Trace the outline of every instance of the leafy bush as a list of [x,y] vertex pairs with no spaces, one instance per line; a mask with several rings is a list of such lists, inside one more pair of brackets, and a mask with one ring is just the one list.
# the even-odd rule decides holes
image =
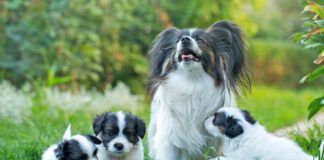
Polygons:
[[187,5],[181,0],[172,1],[142,0],[108,1],[104,0],[53,1],[6,0],[1,4],[0,17],[0,66],[0,79],[8,79],[16,85],[21,85],[28,81],[43,81],[44,85],[51,86],[59,85],[63,88],[78,88],[85,85],[88,89],[94,86],[102,90],[109,84],[116,85],[117,81],[122,81],[131,86],[132,90],[138,92],[144,90],[148,69],[146,54],[148,47],[156,35],[166,27],[174,26],[181,27],[206,27],[220,19],[233,19],[246,29],[250,36],[257,32],[257,27],[245,12],[244,6],[262,6],[264,0],[256,2],[252,0],[247,1],[218,1],[210,0],[204,1],[190,0]]
[[[252,42],[250,58],[252,66],[251,68],[253,71],[253,80],[258,83],[275,84],[279,86],[291,87],[296,88],[300,87],[300,84],[298,83],[298,79],[305,74],[310,70],[314,69],[311,60],[316,57],[316,54],[307,52],[301,48],[296,46],[292,43],[287,42],[289,41],[277,40],[256,39]],[[320,82],[313,84],[313,86],[320,86],[324,81],[320,81]]]
[[[31,81],[38,78],[47,79],[48,85],[60,83],[69,83],[79,87],[80,82],[86,86],[92,86],[96,83],[99,88],[104,89],[106,84],[117,82],[118,79],[126,79],[125,76],[129,77],[133,83],[145,83],[136,79],[145,79],[147,71],[147,63],[144,56],[146,49],[143,44],[149,44],[155,34],[161,29],[158,22],[155,18],[154,8],[142,7],[148,5],[150,1],[134,0],[136,1],[90,1],[86,0],[76,1],[36,1],[14,0],[12,1],[5,1],[5,6],[1,11],[0,28],[1,30],[0,35],[2,42],[0,48],[0,59],[1,75],[17,84],[21,84],[27,80]],[[63,80],[55,80],[56,77],[64,77]],[[57,83],[52,83],[54,79]]]
[[[324,75],[324,7],[312,1],[308,1],[308,5],[306,5],[302,13],[308,13],[307,17],[304,23],[304,31],[294,34],[294,40],[299,41],[303,45],[305,49],[313,49],[318,52],[318,56],[313,62],[319,66],[319,67],[307,75],[303,77],[300,81],[301,83],[310,82]],[[313,117],[320,109],[324,107],[324,94],[322,96],[313,100],[309,106],[309,118]]]

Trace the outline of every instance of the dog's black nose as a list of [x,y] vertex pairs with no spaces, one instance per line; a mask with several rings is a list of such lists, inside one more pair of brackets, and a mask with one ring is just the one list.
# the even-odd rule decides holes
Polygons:
[[182,44],[190,44],[191,41],[189,37],[185,36],[186,37],[182,37],[181,40]]
[[115,143],[114,146],[116,149],[120,151],[121,149],[122,151],[124,147],[123,144],[119,143]]

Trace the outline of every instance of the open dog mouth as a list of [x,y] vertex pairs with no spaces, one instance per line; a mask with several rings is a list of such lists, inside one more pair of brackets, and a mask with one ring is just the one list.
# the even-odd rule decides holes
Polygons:
[[185,61],[189,61],[200,62],[201,60],[200,56],[196,53],[189,49],[183,49],[180,54],[178,58],[179,63],[180,62]]

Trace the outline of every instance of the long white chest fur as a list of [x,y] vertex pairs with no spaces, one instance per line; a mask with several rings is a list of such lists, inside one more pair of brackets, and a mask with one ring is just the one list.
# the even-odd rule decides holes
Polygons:
[[150,152],[151,156],[158,160],[163,159],[167,159],[171,160],[176,159],[201,159],[204,151],[209,145],[209,139],[207,133],[203,127],[203,123],[205,119],[216,112],[220,107],[227,106],[236,106],[234,97],[226,87],[221,86],[217,87],[215,84],[214,79],[204,72],[199,72],[196,74],[189,74],[183,71],[175,71],[169,75],[167,80],[159,86],[153,98],[151,109],[151,120],[149,128],[149,138]]

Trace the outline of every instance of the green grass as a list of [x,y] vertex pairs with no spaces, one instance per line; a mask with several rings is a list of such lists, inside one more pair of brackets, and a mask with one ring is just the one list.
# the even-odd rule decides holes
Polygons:
[[279,128],[291,125],[295,123],[299,120],[305,119],[307,116],[307,107],[312,100],[317,97],[324,94],[323,91],[318,90],[314,89],[292,90],[280,88],[265,86],[255,86],[252,90],[251,94],[247,94],[246,98],[241,98],[239,101],[239,107],[250,111],[255,118],[270,131],[273,131]]
[[[19,124],[13,122],[8,119],[0,119],[0,126],[1,130],[0,135],[0,160],[16,160],[39,159],[44,149],[50,145],[57,142],[62,136],[68,124],[72,123],[72,133],[83,133],[81,134],[91,133],[92,129],[92,120],[96,115],[83,111],[79,111],[72,114],[61,111],[54,111],[44,106],[40,107],[34,106],[32,115],[28,117],[25,117],[23,122]],[[252,91],[252,93],[245,98],[240,100],[239,103],[240,107],[250,110],[255,117],[262,124],[272,131],[285,126],[290,125],[306,117],[307,113],[306,107],[310,101],[321,93],[319,90],[307,90],[295,91],[269,87],[261,86],[255,86]],[[149,116],[149,109],[148,105],[143,105],[143,109],[137,112],[147,123]]]
[[300,133],[299,131],[295,131],[291,133],[291,137],[306,151],[312,155],[316,157],[319,157],[319,160],[324,160],[324,148],[320,148],[320,146],[323,141],[324,144],[324,128],[323,124],[313,124],[313,127],[308,129],[306,133]]

